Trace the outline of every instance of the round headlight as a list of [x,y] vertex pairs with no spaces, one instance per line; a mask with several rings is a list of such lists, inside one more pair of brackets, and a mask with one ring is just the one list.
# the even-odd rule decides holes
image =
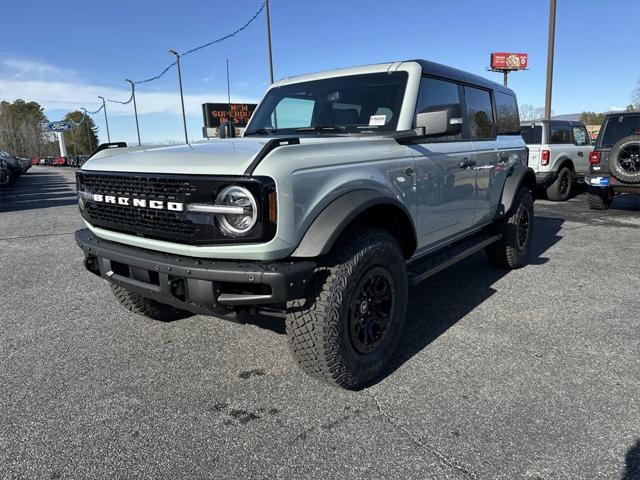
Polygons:
[[239,207],[243,207],[243,213],[238,214],[234,213],[216,215],[219,227],[225,234],[233,236],[240,236],[244,235],[250,231],[257,221],[258,213],[257,205],[254,196],[245,188],[240,186],[232,185],[224,188],[218,195],[215,204],[220,205]]

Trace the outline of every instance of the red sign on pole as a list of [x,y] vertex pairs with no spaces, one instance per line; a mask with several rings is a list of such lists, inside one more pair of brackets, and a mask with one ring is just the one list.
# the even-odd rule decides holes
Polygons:
[[491,69],[496,70],[525,70],[528,66],[528,54],[524,53],[515,53],[495,52],[491,54]]

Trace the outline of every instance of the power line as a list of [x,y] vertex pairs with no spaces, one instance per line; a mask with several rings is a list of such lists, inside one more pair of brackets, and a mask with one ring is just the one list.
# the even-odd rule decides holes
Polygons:
[[[219,38],[184,52],[179,54],[182,57],[195,52],[233,37],[247,28],[260,14],[264,10],[266,1],[263,1],[260,7],[253,17],[242,26],[231,33]],[[175,60],[156,76],[146,79],[133,82],[137,84],[150,82],[159,79],[167,73],[171,68],[177,64]]]

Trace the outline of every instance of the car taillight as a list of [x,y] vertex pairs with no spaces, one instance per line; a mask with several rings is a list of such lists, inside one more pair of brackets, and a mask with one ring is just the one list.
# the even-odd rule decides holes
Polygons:
[[592,164],[599,164],[601,159],[601,152],[599,151],[591,151],[589,155],[589,163]]
[[549,150],[542,150],[541,157],[541,165],[545,166],[549,164],[550,152]]

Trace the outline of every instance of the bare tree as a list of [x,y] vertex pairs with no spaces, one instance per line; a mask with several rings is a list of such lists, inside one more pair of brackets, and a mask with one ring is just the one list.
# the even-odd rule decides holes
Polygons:
[[524,104],[519,107],[520,120],[525,121],[540,120],[544,118],[544,107],[535,107],[529,104]]

